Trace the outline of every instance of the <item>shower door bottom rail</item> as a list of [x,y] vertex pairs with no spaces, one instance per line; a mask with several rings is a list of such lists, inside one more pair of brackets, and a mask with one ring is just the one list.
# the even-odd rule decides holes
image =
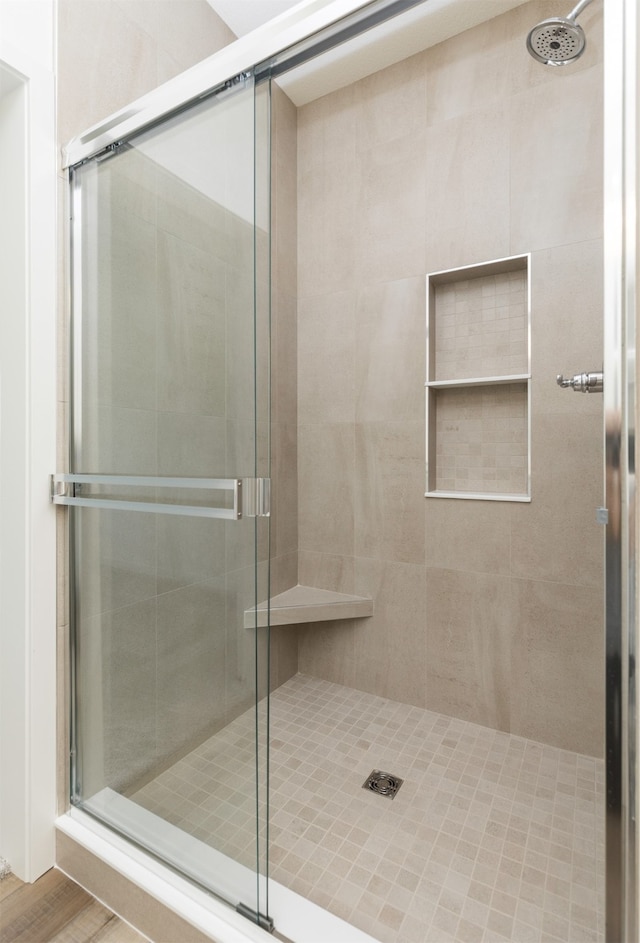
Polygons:
[[[270,517],[270,478],[204,478],[57,473],[50,476],[50,501],[57,505],[178,515],[233,520],[239,520],[243,517]],[[79,493],[83,485],[124,487],[129,488],[143,487],[148,488],[194,489],[216,491],[231,491],[233,495],[232,507],[162,503],[105,497],[89,497]]]

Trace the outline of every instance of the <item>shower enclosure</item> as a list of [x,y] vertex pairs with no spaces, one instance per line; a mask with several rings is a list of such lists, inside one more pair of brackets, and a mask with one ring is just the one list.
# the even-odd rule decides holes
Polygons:
[[[279,39],[234,47],[73,142],[69,151],[72,248],[72,397],[69,469],[53,478],[53,501],[69,507],[72,617],[71,803],[268,930],[271,925],[269,852],[284,853],[269,833],[270,741],[274,782],[303,782],[296,751],[310,752],[297,727],[281,758],[280,720],[306,711],[291,687],[270,705],[271,692],[290,676],[268,601],[321,564],[320,591],[377,596],[377,630],[341,621],[337,630],[295,629],[299,670],[364,691],[379,680],[383,696],[450,715],[543,742],[527,713],[537,713],[552,727],[541,686],[555,670],[554,658],[525,629],[512,662],[489,648],[509,635],[505,605],[530,625],[555,605],[561,659],[574,649],[573,623],[592,626],[599,596],[587,575],[602,570],[600,530],[590,535],[580,564],[541,553],[559,526],[544,442],[562,433],[571,411],[554,379],[561,370],[599,370],[599,363],[548,362],[559,320],[549,316],[559,297],[567,310],[582,284],[562,281],[573,267],[586,280],[600,269],[602,219],[586,212],[580,227],[540,211],[532,237],[526,174],[533,131],[521,122],[504,138],[499,107],[492,114],[492,146],[482,153],[486,114],[473,115],[471,143],[480,176],[439,185],[442,169],[455,168],[460,140],[445,135],[459,118],[446,58],[432,53],[441,73],[426,124],[444,151],[428,150],[422,116],[405,103],[426,92],[418,69],[409,72],[407,100],[391,58],[388,72],[350,98],[353,76],[325,82],[325,99],[300,96],[297,180],[292,183],[276,126],[293,120],[279,97],[292,70],[304,90],[308,65],[321,55],[320,84],[375,26],[390,31],[430,0],[380,0],[362,5],[344,0],[306,35],[294,17]],[[425,495],[408,483],[425,430],[413,375],[424,353],[406,325],[415,316],[424,332],[424,276],[437,306],[428,323],[446,334],[447,318],[472,295],[483,298],[483,321],[496,320],[483,296],[509,293],[520,306],[533,292],[533,367],[519,348],[532,343],[530,319],[512,329],[511,344],[520,344],[511,368],[447,373],[446,343],[437,354],[445,372],[428,377],[432,459],[444,469],[435,438],[478,412],[511,424],[500,447],[517,485],[500,487],[501,461],[489,461],[486,489],[441,483],[433,471]],[[622,629],[633,611],[614,507],[629,448],[619,402],[625,379],[616,302],[621,273],[609,262],[604,289],[612,314],[605,342],[605,408],[608,416],[607,683],[607,904],[611,938],[635,920],[633,894],[625,899],[624,878],[635,853],[622,770],[633,771],[624,737],[633,732],[633,713],[618,715],[619,693],[628,683],[624,659],[634,648]],[[568,694],[576,753],[589,753],[602,727],[602,717],[586,721],[593,673],[580,668]],[[298,414],[286,414],[287,379],[283,367],[295,343],[285,330],[296,293],[281,285],[298,256]],[[621,204],[619,77],[611,72],[607,94],[609,175]],[[297,502],[308,541],[292,579],[285,507]],[[281,226],[281,193],[300,186],[297,240]],[[358,697],[329,708],[325,688],[309,686],[313,702],[360,721]],[[463,609],[478,611],[486,604],[468,648],[454,635]],[[417,602],[427,592],[434,647],[427,661]],[[300,494],[285,461],[295,423],[300,459]],[[489,521],[495,546],[487,566],[468,535],[481,537]],[[521,84],[542,102],[549,78],[532,73]],[[576,427],[578,441],[600,408],[591,396]],[[384,120],[406,133],[396,167],[396,139],[384,140]],[[506,192],[500,185],[511,145],[518,164]],[[384,216],[389,198],[401,236],[393,243]],[[336,562],[349,557],[361,583],[350,585]],[[511,705],[511,671],[530,699]],[[574,85],[588,127],[594,104]],[[420,682],[421,658],[434,702],[425,704]],[[494,741],[480,734],[472,749],[490,756]],[[465,228],[467,207],[480,192],[478,216]],[[383,121],[374,109],[387,92],[392,103]],[[448,538],[424,545],[424,515],[432,532]],[[582,329],[571,321],[572,343],[582,352]],[[583,487],[590,499],[602,483],[593,475]],[[608,234],[621,229],[609,201]],[[349,136],[360,119],[366,147]],[[544,560],[528,570],[531,545]],[[354,506],[365,524],[352,536]],[[399,335],[404,356],[390,369]],[[448,537],[456,533],[466,569]],[[477,714],[467,695],[479,690]],[[470,315],[467,334],[479,334]],[[356,204],[358,186],[369,200]],[[597,138],[585,136],[584,154]]]

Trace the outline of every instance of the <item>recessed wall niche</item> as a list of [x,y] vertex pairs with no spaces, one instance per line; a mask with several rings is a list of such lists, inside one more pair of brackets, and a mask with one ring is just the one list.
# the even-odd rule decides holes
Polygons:
[[427,428],[426,497],[530,502],[530,255],[523,255],[427,274],[427,343],[426,414]]

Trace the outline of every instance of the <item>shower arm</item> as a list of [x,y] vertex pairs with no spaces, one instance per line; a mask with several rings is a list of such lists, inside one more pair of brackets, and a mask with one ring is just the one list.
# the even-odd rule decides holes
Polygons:
[[577,18],[592,1],[593,0],[581,0],[575,7],[568,15],[566,19],[572,22],[574,22]]

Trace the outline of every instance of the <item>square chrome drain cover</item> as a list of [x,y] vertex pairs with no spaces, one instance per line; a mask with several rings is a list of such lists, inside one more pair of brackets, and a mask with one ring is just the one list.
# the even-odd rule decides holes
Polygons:
[[398,791],[404,780],[387,772],[374,769],[363,784],[362,788],[391,799],[393,799]]

